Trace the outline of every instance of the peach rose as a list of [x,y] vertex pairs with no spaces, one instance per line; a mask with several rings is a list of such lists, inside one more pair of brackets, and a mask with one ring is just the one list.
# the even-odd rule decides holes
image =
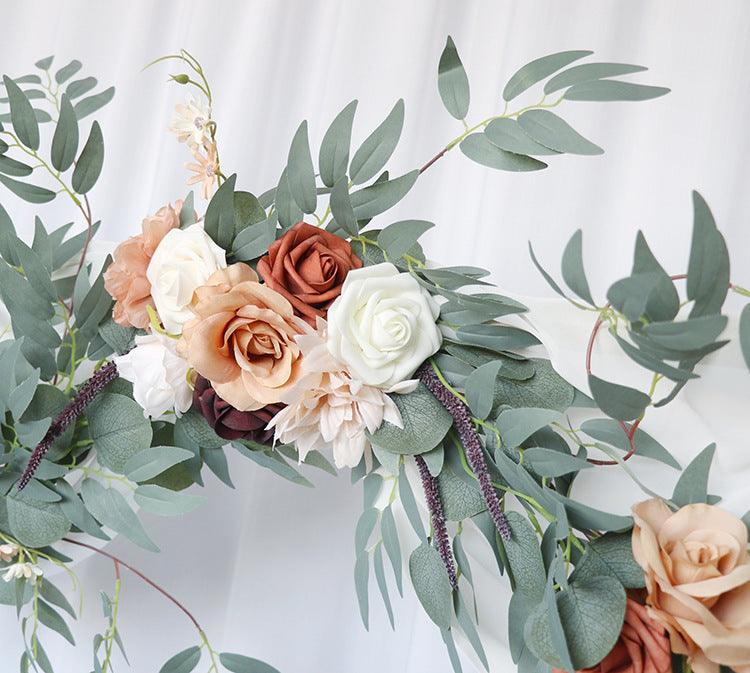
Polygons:
[[635,559],[646,573],[647,601],[650,616],[668,629],[673,652],[689,656],[694,673],[718,673],[721,665],[730,667],[737,673],[750,673],[750,557],[748,553],[748,532],[744,522],[719,507],[703,504],[691,504],[673,513],[661,499],[651,499],[632,507],[635,523],[632,540]]
[[197,289],[191,308],[196,317],[185,325],[181,349],[190,364],[200,375],[209,380],[220,397],[240,411],[252,411],[280,401],[282,396],[294,385],[301,373],[300,350],[294,337],[303,332],[291,305],[283,296],[266,286],[259,283],[257,274],[246,264],[239,263],[217,271],[210,276],[206,285]]
[[[650,618],[645,607],[628,597],[622,632],[619,639],[607,656],[595,667],[583,670],[577,673],[671,673],[672,668],[669,640],[665,629]],[[559,669],[553,669],[553,673],[565,673]]]
[[269,247],[268,255],[261,258],[257,265],[258,272],[268,286],[280,293],[293,305],[295,312],[315,328],[317,317],[325,318],[327,309],[341,292],[342,285],[349,270],[362,268],[362,262],[353,252],[351,246],[347,241],[325,230],[301,221],[296,224]]
[[144,329],[150,325],[147,307],[153,305],[151,294],[151,285],[146,276],[146,272],[154,252],[161,241],[170,230],[179,227],[180,222],[179,217],[183,202],[178,199],[173,207],[169,204],[159,209],[156,214],[145,218],[142,223],[142,233],[127,239],[115,249],[114,260],[104,275],[105,288],[115,301],[113,317],[117,324]]

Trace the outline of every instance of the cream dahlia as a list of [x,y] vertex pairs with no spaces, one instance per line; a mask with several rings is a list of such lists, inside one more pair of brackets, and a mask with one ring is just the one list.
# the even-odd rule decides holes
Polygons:
[[382,389],[364,384],[353,378],[343,365],[332,356],[326,346],[326,322],[319,317],[316,330],[311,329],[295,338],[301,350],[303,375],[281,401],[288,405],[272,419],[268,426],[275,430],[275,439],[285,443],[296,443],[301,461],[311,451],[331,446],[336,467],[355,467],[371,448],[366,432],[375,432],[384,420],[403,428],[403,422],[398,408],[393,401]]

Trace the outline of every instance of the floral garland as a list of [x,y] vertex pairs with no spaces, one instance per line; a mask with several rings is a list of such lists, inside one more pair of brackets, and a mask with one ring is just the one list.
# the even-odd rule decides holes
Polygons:
[[[74,642],[62,613],[77,614],[64,594],[45,575],[43,563],[61,566],[77,582],[64,545],[84,546],[114,563],[115,592],[104,600],[105,629],[94,640],[94,669],[111,672],[116,648],[125,654],[117,623],[121,570],[130,570],[182,610],[198,630],[199,643],[169,658],[160,673],[192,672],[204,658],[211,671],[255,672],[276,670],[245,655],[216,651],[193,614],[147,575],[94,543],[118,533],[143,548],[156,551],[133,506],[164,516],[186,513],[202,501],[184,488],[201,482],[203,466],[231,485],[225,450],[232,449],[294,483],[309,483],[294,463],[335,472],[345,466],[364,485],[365,507],[355,532],[355,585],[364,624],[368,625],[371,565],[391,624],[394,620],[384,554],[402,593],[402,547],[412,546],[407,564],[415,592],[442,635],[455,670],[462,670],[452,634],[460,630],[489,671],[474,615],[466,603],[475,585],[460,535],[469,524],[479,528],[513,587],[509,634],[511,654],[520,671],[636,671],[666,673],[674,665],[701,673],[750,671],[748,522],[722,510],[707,489],[713,444],[684,470],[672,495],[660,496],[642,484],[629,460],[635,456],[681,468],[669,452],[639,427],[648,408],[666,405],[692,379],[702,358],[726,344],[721,310],[729,290],[750,297],[750,292],[730,282],[727,248],[702,197],[695,195],[695,225],[687,274],[670,278],[639,233],[631,275],[613,284],[602,307],[593,300],[583,267],[582,238],[578,231],[563,252],[562,275],[575,300],[531,257],[555,291],[596,317],[586,358],[591,398],[565,381],[536,351],[540,341],[510,320],[528,310],[516,300],[488,291],[487,271],[470,266],[428,266],[419,239],[433,224],[406,219],[375,230],[368,225],[403,198],[422,173],[457,146],[474,162],[499,170],[534,171],[548,167],[539,157],[603,152],[550,110],[567,101],[648,100],[669,90],[614,78],[644,70],[640,65],[585,62],[588,51],[560,52],[530,62],[510,77],[503,91],[504,109],[473,125],[468,122],[469,81],[450,37],[437,65],[442,103],[465,130],[422,167],[393,179],[385,169],[400,137],[405,113],[402,100],[352,154],[351,139],[357,101],[345,106],[325,132],[314,168],[305,121],[298,127],[277,186],[257,198],[222,171],[211,88],[200,63],[186,50],[159,59],[187,70],[170,78],[199,96],[178,106],[171,130],[193,155],[190,181],[210,203],[199,217],[193,194],[159,209],[96,270],[92,244],[97,228],[88,197],[102,170],[105,146],[97,121],[79,152],[81,122],[112,99],[114,88],[90,95],[95,78],[72,79],[82,66],[75,60],[52,73],[52,56],[36,63],[39,73],[3,79],[10,111],[0,118],[0,183],[25,200],[44,204],[63,192],[81,212],[87,229],[68,239],[69,224],[48,232],[38,219],[31,247],[17,236],[8,213],[0,206],[0,294],[11,318],[12,337],[0,342],[0,401],[3,437],[0,476],[0,602],[16,606],[22,625],[21,671],[53,670],[39,639],[43,626]],[[572,488],[580,470],[623,468],[649,496],[629,517],[602,512],[574,499]],[[604,325],[628,357],[654,375],[648,393],[599,378],[592,370],[592,345]],[[393,507],[399,500],[419,542],[397,536]],[[428,533],[407,473],[414,465],[429,514]],[[536,85],[544,86],[541,101],[509,111],[509,103]],[[48,160],[40,154],[40,124],[55,122]],[[750,363],[750,309],[744,310],[739,338]],[[565,414],[578,408],[603,412],[575,427]],[[56,184],[56,191],[22,180],[38,169]],[[655,395],[666,380],[675,384],[662,400]],[[684,302],[675,285],[687,280]]]

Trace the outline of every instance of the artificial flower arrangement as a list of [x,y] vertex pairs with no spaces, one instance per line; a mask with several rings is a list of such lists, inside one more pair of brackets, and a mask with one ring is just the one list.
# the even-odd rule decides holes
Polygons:
[[[188,673],[207,661],[208,670],[256,673],[276,670],[250,656],[216,651],[194,616],[142,572],[100,547],[115,533],[156,552],[136,509],[167,516],[186,513],[202,500],[184,489],[201,481],[204,466],[232,485],[225,451],[234,450],[292,482],[307,484],[300,463],[332,472],[351,467],[352,482],[363,481],[365,507],[355,532],[355,586],[364,623],[368,625],[370,567],[392,624],[394,620],[385,558],[402,593],[402,550],[408,551],[408,571],[416,594],[441,632],[455,670],[462,670],[453,635],[459,630],[488,669],[471,601],[472,572],[460,535],[466,526],[478,527],[512,586],[509,643],[518,671],[584,670],[665,673],[675,666],[698,673],[750,672],[750,562],[746,522],[720,508],[706,487],[713,445],[685,468],[672,495],[658,495],[641,484],[629,460],[636,456],[681,468],[669,451],[639,427],[647,409],[667,404],[693,378],[701,358],[726,344],[722,306],[729,290],[749,295],[730,281],[727,248],[703,199],[696,194],[693,242],[686,276],[669,277],[639,234],[631,276],[613,283],[602,306],[594,301],[585,277],[580,231],[563,252],[562,275],[578,306],[596,316],[590,344],[605,325],[629,358],[654,375],[648,394],[594,375],[590,345],[586,357],[591,397],[569,384],[535,351],[540,341],[513,319],[527,310],[520,302],[490,291],[486,270],[428,264],[418,238],[434,225],[417,219],[369,226],[417,184],[419,175],[457,146],[471,160],[499,170],[532,171],[547,168],[539,157],[603,152],[550,110],[567,101],[639,101],[661,96],[669,90],[615,78],[645,69],[631,64],[583,62],[591,51],[560,52],[530,62],[511,76],[503,91],[505,109],[471,126],[467,121],[470,83],[450,37],[438,63],[438,88],[448,113],[464,124],[464,131],[423,167],[394,178],[385,169],[402,133],[404,101],[351,153],[355,100],[338,114],[323,137],[315,168],[305,121],[297,129],[278,185],[257,198],[226,175],[220,162],[211,88],[200,64],[187,50],[155,61],[178,63],[187,71],[171,77],[198,94],[178,109],[171,129],[193,154],[191,182],[209,203],[201,215],[192,194],[159,209],[97,269],[90,254],[97,228],[88,197],[102,170],[104,151],[101,127],[94,121],[80,150],[84,119],[112,99],[113,88],[87,96],[98,84],[92,77],[73,79],[82,66],[77,60],[53,72],[51,56],[36,63],[39,73],[3,79],[10,113],[0,116],[0,183],[27,201],[44,204],[63,192],[80,209],[87,228],[69,238],[70,224],[49,232],[37,218],[32,245],[20,240],[6,211],[0,207],[0,294],[9,313],[11,332],[0,344],[0,402],[4,419],[0,479],[0,602],[16,607],[23,627],[20,671],[53,671],[41,641],[44,626],[74,642],[62,612],[74,619],[76,610],[44,570],[57,565],[77,582],[65,547],[86,547],[113,562],[116,590],[103,598],[104,628],[94,639],[93,671],[111,672],[116,650],[126,657],[117,624],[122,569],[134,572],[186,613],[198,630],[199,643],[167,659],[160,673]],[[600,511],[574,498],[574,481],[581,470],[624,469],[649,496],[629,517]],[[416,536],[399,540],[393,512],[399,500]],[[541,100],[509,112],[510,103],[536,85],[544,86]],[[739,337],[750,362],[750,313],[745,309]],[[54,125],[50,153],[40,154],[40,125]],[[55,191],[24,180],[38,169],[57,185]],[[531,254],[534,262],[557,293],[567,295]],[[576,427],[569,420],[582,410],[593,416]],[[661,400],[655,394],[667,380],[675,385]],[[416,474],[422,492],[415,495],[408,473]],[[686,299],[681,302],[676,285],[685,279]],[[425,523],[418,500],[430,511]]]

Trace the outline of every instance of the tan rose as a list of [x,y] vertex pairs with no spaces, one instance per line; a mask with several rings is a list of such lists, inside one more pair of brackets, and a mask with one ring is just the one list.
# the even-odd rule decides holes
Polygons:
[[146,276],[147,269],[156,248],[167,233],[180,225],[179,217],[183,202],[178,199],[173,207],[169,205],[160,208],[155,215],[145,218],[142,223],[142,233],[127,239],[115,249],[114,260],[104,275],[105,288],[115,301],[113,319],[120,325],[145,329],[150,323],[147,308],[154,305],[151,295],[151,284]]
[[719,507],[703,504],[688,505],[673,513],[660,499],[651,499],[633,507],[635,523],[632,540],[635,559],[645,571],[650,616],[665,626],[669,632],[673,651],[689,657],[695,673],[718,673],[721,665],[729,666],[737,673],[750,673],[750,558],[748,554],[748,532],[744,522]]
[[207,285],[196,289],[192,309],[196,317],[185,325],[181,349],[191,366],[202,376],[211,382],[216,392],[221,398],[240,411],[252,411],[280,401],[282,396],[294,385],[301,373],[300,350],[294,338],[302,331],[291,304],[277,292],[259,283],[257,275],[249,266],[239,263],[217,271],[209,277]]

